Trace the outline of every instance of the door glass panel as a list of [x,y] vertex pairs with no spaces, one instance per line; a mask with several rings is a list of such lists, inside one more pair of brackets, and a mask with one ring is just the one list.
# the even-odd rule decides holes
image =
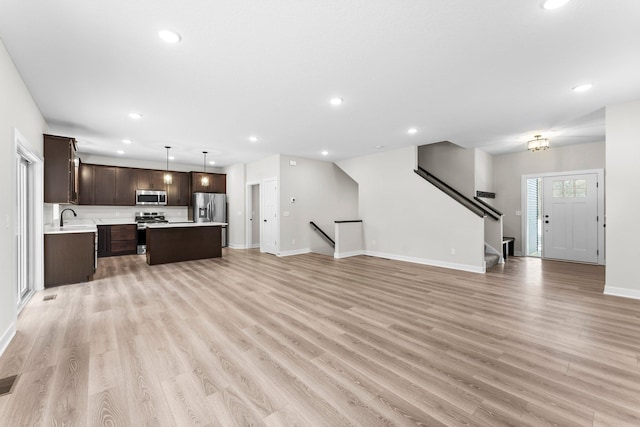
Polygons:
[[574,181],[572,180],[565,180],[564,183],[564,197],[566,198],[570,198],[574,197]]
[[583,197],[581,198],[587,197],[587,181],[583,179],[578,179],[580,180],[575,180],[575,197]]
[[555,198],[559,198],[563,197],[563,181],[553,181],[553,189],[552,187],[553,193],[553,197]]

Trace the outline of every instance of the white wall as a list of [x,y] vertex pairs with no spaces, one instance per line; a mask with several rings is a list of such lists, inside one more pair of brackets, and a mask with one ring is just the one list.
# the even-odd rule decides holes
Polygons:
[[640,100],[629,103],[606,107],[606,188],[607,260],[605,293],[640,298],[640,270],[637,265],[638,261],[637,251],[633,249],[640,234],[640,222],[638,215],[640,204],[635,192],[636,179],[640,181],[640,114]]
[[427,171],[468,197],[473,197],[475,194],[475,149],[466,149],[450,142],[446,141],[437,143],[420,146],[418,149],[418,164]]
[[[352,179],[333,163],[283,155],[280,155],[280,254],[286,254],[309,250],[333,256],[334,250],[319,234],[311,229],[309,222],[313,221],[329,235],[334,238],[334,221],[358,219],[358,185]],[[295,166],[290,166],[290,161],[295,161]],[[295,204],[290,200],[295,197]]]
[[16,278],[15,257],[15,203],[16,199],[15,180],[15,161],[14,128],[18,130],[30,144],[29,148],[35,153],[41,157],[43,152],[43,139],[42,134],[47,131],[47,126],[38,108],[13,63],[4,45],[0,39],[0,200],[4,200],[0,205],[0,269],[3,273],[4,280],[0,280],[0,352],[2,352],[9,339],[15,330],[16,315],[16,301],[15,282]]
[[[475,196],[476,191],[494,192],[494,171],[493,156],[481,150],[475,149],[474,152],[474,160],[475,190],[471,196]],[[491,205],[494,199],[482,199]]]
[[337,164],[359,184],[359,212],[363,223],[366,254],[480,272],[484,269],[484,227],[483,220],[413,172],[417,164],[417,147],[407,147],[398,150],[342,161]]
[[229,225],[227,234],[229,247],[234,248],[245,248],[245,164],[239,163],[226,167],[224,171],[226,174],[227,196],[227,220]]
[[[497,198],[492,203],[495,207],[504,213],[504,236],[515,237],[515,252],[521,253],[522,238],[521,233],[522,228],[521,221],[524,217],[516,215],[516,211],[521,211],[521,175],[591,169],[603,169],[605,165],[605,142],[564,146],[537,152],[528,152],[524,146],[522,152],[494,156],[493,160],[494,176],[494,186]],[[553,141],[550,142],[553,148]]]

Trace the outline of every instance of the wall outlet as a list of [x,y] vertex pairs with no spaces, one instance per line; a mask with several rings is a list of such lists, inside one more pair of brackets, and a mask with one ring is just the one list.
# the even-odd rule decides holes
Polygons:
[[515,215],[518,216],[522,216],[522,211],[518,210],[519,211],[515,211]]
[[295,166],[297,165],[297,161],[295,160],[290,160],[289,163],[290,166]]
[[291,244],[294,245],[296,244],[296,240],[294,239],[292,239]]
[[456,255],[456,250],[455,248],[451,248],[450,250],[450,254],[452,255]]
[[119,217],[120,216],[120,212],[118,211],[116,211],[115,214],[116,217]]
[[375,246],[376,244],[376,240],[372,240],[372,245]]
[[290,216],[290,212],[288,211],[283,211],[283,216],[286,217]]

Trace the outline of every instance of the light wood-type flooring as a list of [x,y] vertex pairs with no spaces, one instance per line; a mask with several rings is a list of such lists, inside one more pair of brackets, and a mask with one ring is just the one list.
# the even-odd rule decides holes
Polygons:
[[[18,333],[0,360],[0,377],[20,373],[14,392],[0,398],[0,426],[64,425],[91,426],[204,425],[327,426],[430,425],[562,425],[640,425],[640,301],[603,296],[604,267],[511,257],[505,266],[496,266],[485,275],[455,271],[362,256],[339,260],[316,254],[279,258],[252,250],[225,250],[223,258],[149,267],[141,255],[100,259],[96,281],[38,292],[19,316]],[[57,299],[43,301],[51,293]]]

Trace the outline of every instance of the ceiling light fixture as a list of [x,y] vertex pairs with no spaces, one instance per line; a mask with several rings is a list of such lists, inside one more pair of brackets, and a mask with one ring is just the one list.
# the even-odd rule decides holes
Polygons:
[[118,154],[122,155],[126,153],[122,150],[117,150],[117,154]]
[[409,128],[407,132],[408,134],[413,135],[417,133],[418,131],[418,129],[416,128]]
[[[201,179],[201,185],[204,186],[208,186],[209,184],[209,179],[208,175],[204,175]],[[204,151],[202,152],[204,157],[203,162],[204,173],[206,174],[206,163],[207,151]]]
[[164,183],[167,184],[172,184],[172,176],[170,172],[169,171],[169,158],[170,160],[169,154],[170,146],[165,146],[167,156],[166,165],[166,171],[164,175]]
[[122,143],[127,144],[131,144],[132,142],[132,140],[128,139],[124,139],[123,138]]
[[545,150],[549,148],[549,139],[547,138],[542,138],[541,135],[535,135],[533,140],[528,141],[527,146],[528,150],[534,152],[542,150]]
[[585,83],[574,87],[571,89],[575,92],[579,92],[578,93],[587,91],[593,87],[593,85],[589,83]]
[[568,0],[545,0],[543,4],[543,8],[549,10],[557,9],[563,6],[570,1]]
[[256,136],[251,136],[247,139],[249,139],[249,141],[254,143],[258,141],[260,139]]
[[161,30],[158,34],[158,35],[164,42],[172,44],[178,43],[181,40],[181,36],[177,33],[173,31],[167,30]]
[[215,165],[217,163],[214,161],[209,161],[210,166],[211,165]]
[[132,112],[127,115],[132,119],[137,120],[138,120],[142,118],[142,115],[140,113],[134,112]]
[[175,157],[173,156],[169,156],[169,160],[175,160]]
[[338,97],[335,97],[330,100],[331,105],[336,106],[338,106],[342,104],[343,103],[343,99]]
[[323,156],[327,156],[329,153],[329,152],[325,150],[326,151],[322,151],[321,153]]

